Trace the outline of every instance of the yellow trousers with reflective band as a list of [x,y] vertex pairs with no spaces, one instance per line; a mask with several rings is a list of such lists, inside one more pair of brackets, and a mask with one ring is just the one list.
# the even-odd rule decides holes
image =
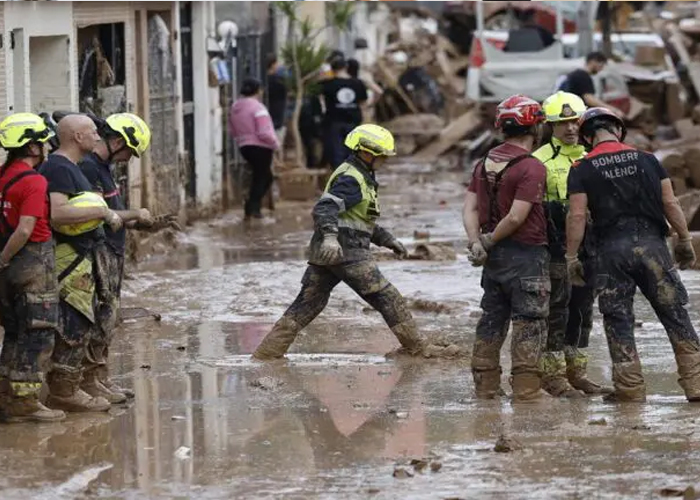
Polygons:
[[[77,266],[65,277],[59,282],[60,294],[60,299],[66,302],[86,317],[91,323],[95,323],[94,311],[93,306],[95,290],[95,284],[92,269],[93,263],[87,258],[83,258]],[[60,276],[79,256],[75,249],[69,244],[62,243],[56,246],[56,266],[57,274]]]

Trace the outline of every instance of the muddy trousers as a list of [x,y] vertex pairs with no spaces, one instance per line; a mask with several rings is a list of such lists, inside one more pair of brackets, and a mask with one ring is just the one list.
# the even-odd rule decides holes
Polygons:
[[245,215],[248,216],[260,214],[262,201],[273,182],[272,165],[274,150],[259,146],[244,146],[240,148],[241,154],[249,165],[251,170],[251,177],[250,188],[248,198],[245,204]]
[[109,347],[113,339],[117,327],[124,262],[124,258],[116,254],[105,244],[101,243],[96,246],[94,253],[95,259],[93,265],[93,270],[95,281],[96,304],[94,309],[96,325],[88,343],[84,363],[86,370],[106,366]]
[[610,399],[620,401],[645,401],[645,386],[634,336],[635,319],[632,305],[637,286],[649,302],[666,331],[673,348],[678,368],[679,382],[689,400],[700,400],[700,342],[686,310],[688,295],[676,269],[665,241],[661,236],[644,232],[631,234],[627,231],[614,234],[599,242],[598,279],[600,286],[599,303],[613,366],[613,379],[615,392]]
[[392,284],[387,281],[373,261],[366,260],[335,266],[325,266],[309,265],[302,279],[302,288],[296,299],[257,348],[253,356],[259,359],[272,359],[282,357],[287,351],[299,332],[321,313],[327,305],[331,292],[341,281],[345,283],[377,311],[381,313],[384,319],[405,349],[410,352],[420,351],[423,346],[405,299]]
[[[581,394],[574,390],[582,388],[585,392],[598,393],[602,388],[588,380],[586,375],[587,357],[579,348],[587,347],[592,326],[592,310],[594,299],[593,287],[588,286],[580,287],[571,285],[568,276],[566,263],[559,259],[552,259],[550,266],[551,292],[546,349],[540,361],[544,389],[555,396],[577,397]],[[592,281],[592,273],[587,273],[587,281]]]
[[39,243],[28,242],[10,262],[10,266],[0,274],[0,311],[5,332],[0,359],[0,380],[2,380],[2,397],[27,398],[37,399],[45,375],[48,370],[58,328],[58,286],[56,278],[53,241]]
[[477,397],[487,399],[495,397],[500,391],[500,350],[506,340],[509,324],[512,320],[511,356],[512,364],[512,380],[514,400],[523,401],[539,397],[541,382],[538,362],[546,340],[550,296],[549,255],[546,248],[506,242],[498,245],[490,251],[482,276],[481,285],[484,291],[481,303],[483,314],[477,325],[471,364]]

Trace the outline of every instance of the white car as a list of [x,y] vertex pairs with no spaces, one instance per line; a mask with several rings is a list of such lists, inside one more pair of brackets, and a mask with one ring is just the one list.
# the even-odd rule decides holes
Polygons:
[[[585,54],[578,54],[579,35],[575,33],[563,35],[550,46],[537,52],[506,52],[502,50],[508,40],[509,33],[505,31],[486,31],[475,34],[470,53],[470,64],[467,76],[467,97],[477,102],[499,102],[511,95],[521,93],[541,101],[554,92],[561,81],[569,72],[585,67]],[[598,97],[625,112],[630,110],[630,96],[624,75],[616,69],[615,63],[611,62],[602,73],[593,77]],[[611,35],[613,52],[625,59],[633,59],[637,45],[645,45],[664,47],[663,40],[658,35],[649,33],[616,33]],[[594,43],[597,51],[602,47],[602,34],[594,33]],[[668,56],[666,64],[669,69],[674,67]],[[487,42],[482,47],[482,39]]]

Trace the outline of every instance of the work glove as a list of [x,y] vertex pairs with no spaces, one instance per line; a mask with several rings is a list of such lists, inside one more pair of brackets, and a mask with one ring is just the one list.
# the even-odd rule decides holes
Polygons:
[[118,214],[111,210],[107,210],[106,214],[104,218],[105,222],[109,225],[111,230],[115,232],[119,231],[123,225],[123,221]]
[[142,208],[138,210],[139,214],[137,221],[144,224],[148,225],[152,225],[154,223],[154,219],[153,217],[147,209],[143,208]]
[[151,221],[143,220],[139,219],[134,226],[135,229],[145,231],[156,232],[166,228],[170,228],[178,232],[183,231],[177,220],[177,216],[173,214],[167,214],[154,217],[151,217]]
[[325,234],[318,253],[319,261],[322,265],[335,265],[341,262],[343,257],[342,248],[337,238],[337,234]]
[[574,286],[582,287],[586,285],[584,275],[584,268],[577,255],[572,256],[566,255],[565,257],[566,261],[568,277],[569,277],[570,283]]
[[480,267],[484,265],[486,261],[488,256],[487,252],[480,241],[470,242],[468,248],[470,253],[468,257],[469,260],[474,267]]
[[482,247],[487,253],[492,249],[495,244],[493,240],[493,233],[489,233],[485,234],[480,235],[480,242]]
[[394,238],[388,242],[385,246],[386,248],[390,249],[401,259],[407,258],[409,254],[405,246],[401,242]]
[[692,242],[692,237],[687,237],[679,240],[674,249],[674,256],[680,268],[684,270],[692,267],[696,260],[696,256]]

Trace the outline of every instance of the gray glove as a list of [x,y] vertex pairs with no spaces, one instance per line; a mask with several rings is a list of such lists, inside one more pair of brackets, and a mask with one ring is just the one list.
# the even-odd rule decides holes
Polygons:
[[468,247],[470,252],[468,258],[471,263],[474,267],[479,267],[483,266],[486,262],[488,255],[481,242],[477,241],[478,242],[471,242]]
[[680,238],[674,249],[674,256],[680,268],[684,270],[692,267],[696,260],[696,256],[692,242],[692,236],[687,238],[681,239]]
[[577,255],[572,256],[566,255],[567,272],[570,282],[574,286],[582,287],[586,285],[584,275],[584,268]]
[[385,245],[385,247],[392,250],[398,257],[402,259],[408,257],[409,253],[405,247],[401,242],[394,238]]
[[319,257],[319,262],[323,265],[334,265],[339,263],[342,261],[343,255],[342,248],[337,238],[337,234],[325,234],[323,237],[323,241],[320,246],[318,257]]

